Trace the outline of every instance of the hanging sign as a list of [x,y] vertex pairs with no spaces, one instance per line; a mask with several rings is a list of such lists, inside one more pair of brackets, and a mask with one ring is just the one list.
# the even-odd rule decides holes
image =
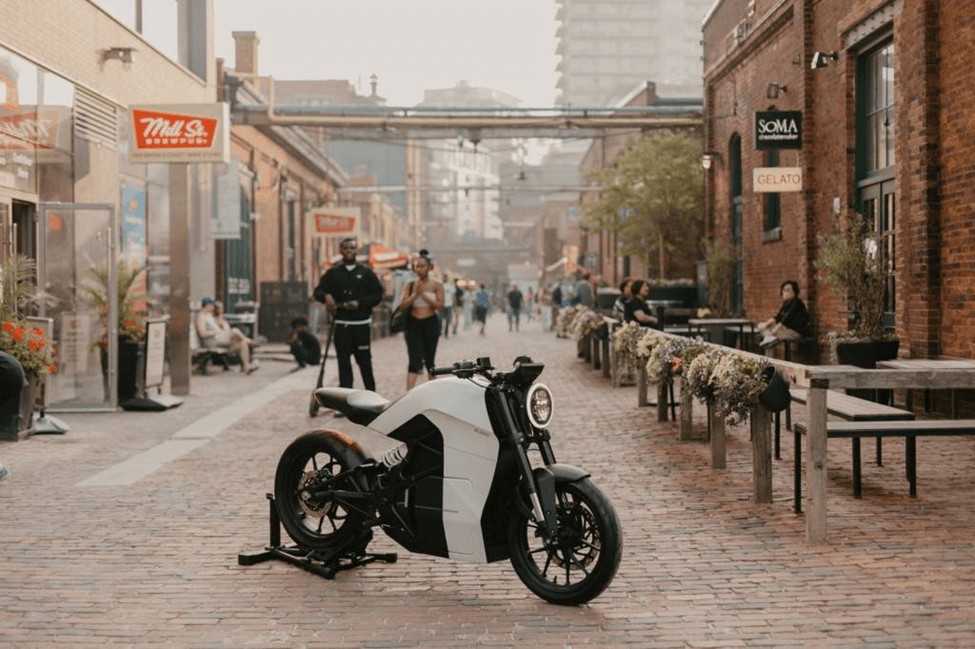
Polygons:
[[230,121],[228,104],[222,102],[213,104],[163,105],[138,106],[132,108],[129,113],[132,147],[129,159],[135,163],[203,163],[210,162],[229,164],[229,143]]
[[802,137],[802,111],[760,111],[755,113],[755,137],[756,149],[801,149]]
[[356,236],[360,212],[359,208],[344,208],[324,207],[310,210],[306,213],[306,218],[312,222],[312,230],[318,237],[349,236]]
[[797,192],[802,190],[802,167],[765,167],[753,169],[753,191],[757,193],[768,193]]

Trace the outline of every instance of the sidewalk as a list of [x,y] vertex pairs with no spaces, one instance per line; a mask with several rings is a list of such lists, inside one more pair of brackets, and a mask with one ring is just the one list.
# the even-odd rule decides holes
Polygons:
[[[746,427],[729,430],[727,471],[711,471],[709,446],[701,442],[679,442],[675,423],[657,423],[655,410],[637,408],[635,388],[618,388],[575,357],[575,342],[541,332],[537,320],[510,334],[503,315],[490,319],[486,337],[470,330],[440,342],[439,364],[487,355],[501,368],[523,353],[547,364],[541,378],[555,393],[553,441],[559,461],[584,467],[615,505],[624,526],[624,556],[617,578],[605,593],[583,608],[557,608],[529,594],[506,563],[470,565],[410,554],[377,532],[374,550],[400,552],[397,564],[372,564],[327,581],[277,561],[243,568],[235,563],[238,551],[260,549],[267,541],[267,499],[279,454],[294,437],[313,426],[356,432],[362,429],[325,411],[314,420],[307,416],[308,394],[317,376],[312,368],[290,374],[293,363],[262,359],[260,371],[248,376],[234,372],[192,377],[192,393],[180,407],[163,413],[59,414],[72,428],[65,436],[36,436],[19,443],[0,444],[0,458],[13,472],[0,486],[0,647],[579,647],[709,647],[794,646],[959,647],[975,646],[975,485],[973,440],[919,441],[919,498],[908,498],[901,443],[884,443],[885,467],[871,465],[871,443],[864,450],[864,499],[852,499],[848,443],[829,444],[829,545],[807,545],[803,518],[792,513],[791,436],[783,437],[783,460],[774,461],[774,503],[751,503],[751,450]],[[406,353],[402,335],[373,342],[378,391],[395,398],[405,390]],[[329,360],[327,383],[335,383],[334,359]],[[694,421],[703,429],[702,407]]]

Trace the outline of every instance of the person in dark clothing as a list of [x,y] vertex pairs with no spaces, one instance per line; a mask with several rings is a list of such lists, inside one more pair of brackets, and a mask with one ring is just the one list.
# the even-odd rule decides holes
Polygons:
[[797,340],[812,335],[812,325],[805,304],[799,297],[799,286],[795,280],[785,280],[780,287],[780,294],[783,299],[782,305],[775,316],[757,325],[757,329],[764,337],[760,344],[764,348],[769,348],[784,340]]
[[515,330],[519,330],[521,307],[522,309],[523,295],[516,284],[512,282],[511,289],[507,294],[508,308],[507,314],[509,326],[509,331]]
[[315,299],[325,304],[326,308],[335,318],[333,338],[338,366],[340,387],[353,388],[353,376],[351,357],[355,357],[365,388],[374,391],[376,386],[371,361],[371,311],[382,300],[383,288],[375,273],[367,266],[356,262],[356,239],[348,238],[340,243],[342,261],[331,268],[323,275],[313,294]]
[[298,370],[308,365],[317,365],[321,360],[321,346],[318,338],[307,331],[308,319],[303,317],[297,317],[290,322],[292,327],[288,342],[292,353],[298,363]]
[[[561,284],[557,282],[551,292],[552,311],[551,320],[551,328],[556,330],[556,324],[559,313],[562,306],[563,295],[562,292]],[[562,338],[563,336],[557,332],[557,338]]]
[[624,321],[629,322],[637,322],[642,327],[647,327],[658,328],[658,323],[657,318],[653,316],[646,302],[650,292],[650,284],[644,280],[637,279],[632,282],[630,289],[632,296],[624,305]]
[[[3,406],[0,410],[0,424],[3,428],[17,430],[20,416],[20,404],[21,392],[27,385],[23,368],[17,358],[6,352],[0,350],[0,402]],[[6,478],[10,470],[0,462],[0,480]]]

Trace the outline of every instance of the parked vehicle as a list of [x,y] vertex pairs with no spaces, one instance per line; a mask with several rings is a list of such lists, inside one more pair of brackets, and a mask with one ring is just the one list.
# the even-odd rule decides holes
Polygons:
[[520,356],[509,373],[496,371],[487,357],[433,370],[435,375],[450,375],[420,385],[393,402],[372,391],[322,387],[313,393],[322,407],[341,411],[351,420],[400,443],[379,457],[371,457],[351,435],[333,430],[314,430],[296,439],[281,456],[275,478],[275,498],[278,515],[287,532],[301,549],[336,568],[344,558],[358,566],[377,527],[408,551],[468,562],[485,563],[508,559],[524,584],[539,597],[557,604],[582,604],[598,596],[613,580],[622,555],[622,533],[618,517],[607,497],[593,485],[586,470],[556,462],[548,428],[554,412],[552,392],[543,384],[535,382],[545,366]]

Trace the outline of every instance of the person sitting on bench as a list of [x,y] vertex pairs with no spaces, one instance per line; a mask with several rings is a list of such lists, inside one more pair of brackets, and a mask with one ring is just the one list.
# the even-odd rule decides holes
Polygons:
[[775,316],[757,325],[757,329],[764,337],[760,344],[765,349],[772,347],[784,340],[798,340],[811,336],[812,327],[808,312],[804,303],[799,297],[799,287],[797,281],[789,279],[783,282],[780,287],[780,294],[783,299],[782,305]]
[[222,310],[218,316],[217,309],[218,302],[214,298],[206,297],[201,300],[201,309],[197,315],[196,322],[197,333],[202,344],[209,349],[213,349],[217,347],[226,347],[237,354],[241,362],[242,371],[249,374],[258,369],[260,365],[250,362],[250,348],[256,344],[236,328],[231,328],[222,315]]
[[317,337],[307,331],[308,319],[300,316],[292,320],[291,325],[292,329],[288,341],[291,352],[298,363],[298,369],[302,369],[308,365],[317,365],[321,360],[321,346]]

